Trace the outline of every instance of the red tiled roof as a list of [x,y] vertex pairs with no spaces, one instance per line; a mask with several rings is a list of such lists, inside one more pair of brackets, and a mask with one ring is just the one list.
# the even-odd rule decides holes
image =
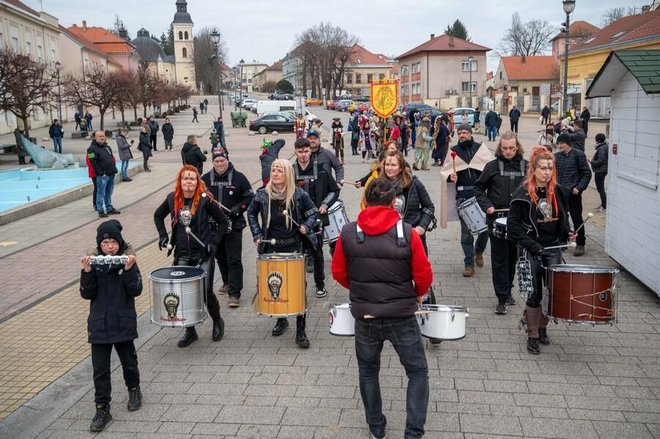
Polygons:
[[387,57],[377,55],[369,51],[360,45],[355,43],[351,50],[351,56],[348,63],[350,65],[382,65],[384,66],[389,64],[387,61]]
[[606,47],[614,45],[638,40],[650,37],[657,37],[660,41],[660,9],[641,14],[623,17],[613,22],[595,34],[593,39],[588,39],[582,43],[570,47],[569,53],[600,47]]
[[67,29],[75,34],[87,39],[93,43],[102,51],[109,54],[126,53],[132,53],[134,50],[134,46],[125,40],[101,27],[93,27],[88,26],[84,27],[79,27],[75,24]]
[[490,71],[492,72],[487,72],[486,80],[489,80],[493,78],[494,76],[494,72]]
[[501,58],[508,80],[512,81],[526,81],[543,80],[558,79],[559,72],[556,58],[553,56],[529,56],[525,57],[519,56],[510,56]]
[[281,71],[282,69],[282,60],[279,60],[264,70],[271,71]]
[[[585,36],[590,35],[596,35],[601,29],[594,25],[586,21],[580,20],[570,23],[569,32],[570,35],[581,35]],[[553,41],[564,36],[564,32],[560,32],[549,41]]]
[[86,49],[102,57],[107,58],[108,56],[106,53],[98,49],[93,43],[82,36],[75,34],[66,28],[60,25],[59,27],[61,32],[65,34],[71,38]]
[[491,50],[490,48],[473,43],[456,37],[452,37],[443,34],[427,41],[395,58],[398,60],[418,53],[427,52],[442,52],[465,51],[471,51],[486,52]]

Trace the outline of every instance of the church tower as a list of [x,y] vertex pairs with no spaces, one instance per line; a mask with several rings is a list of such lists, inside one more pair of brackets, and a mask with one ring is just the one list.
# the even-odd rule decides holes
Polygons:
[[176,0],[176,6],[177,12],[175,13],[173,21],[174,47],[175,65],[176,79],[177,83],[190,86],[194,90],[197,88],[195,74],[195,70],[193,58],[193,22],[187,10],[187,4],[186,0]]

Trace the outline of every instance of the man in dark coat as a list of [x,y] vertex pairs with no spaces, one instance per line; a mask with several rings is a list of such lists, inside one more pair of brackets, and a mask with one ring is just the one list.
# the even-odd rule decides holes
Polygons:
[[541,112],[541,118],[542,116],[541,124],[543,125],[547,125],[549,122],[551,112],[550,108],[546,105],[547,106],[544,106]]
[[582,121],[579,119],[574,121],[573,126],[572,133],[567,127],[565,131],[569,138],[571,149],[577,149],[584,153],[585,152],[585,148],[586,134],[582,126]]
[[583,110],[580,115],[580,119],[582,123],[582,127],[584,131],[585,136],[588,136],[588,127],[589,121],[591,117],[590,113],[587,107],[584,107]]
[[513,133],[518,133],[518,124],[521,114],[516,105],[513,105],[512,109],[510,110],[509,115],[511,127],[511,131],[515,132]]
[[118,214],[121,212],[112,206],[112,195],[114,188],[115,173],[117,175],[117,170],[114,157],[111,148],[106,142],[105,131],[96,131],[95,137],[87,151],[87,155],[94,170],[96,176],[97,192],[97,200],[96,207],[99,217],[107,217],[108,214]]
[[186,142],[183,146],[181,151],[182,161],[184,165],[188,164],[196,167],[201,176],[203,172],[203,164],[207,159],[206,155],[201,150],[197,145],[196,136],[194,135],[189,135]]
[[159,125],[157,121],[156,122],[153,115],[149,119],[148,123],[150,130],[150,140],[152,147],[153,151],[157,151],[157,134],[159,130]]
[[53,140],[54,148],[54,152],[61,154],[62,152],[62,141],[64,134],[62,126],[58,119],[54,119],[53,122],[49,128],[49,137]]
[[173,144],[174,129],[169,117],[167,117],[164,124],[161,128],[162,133],[164,138],[165,150],[172,150]]
[[493,141],[496,139],[497,131],[497,122],[498,116],[496,112],[491,108],[486,115],[484,122],[486,128],[489,141]]

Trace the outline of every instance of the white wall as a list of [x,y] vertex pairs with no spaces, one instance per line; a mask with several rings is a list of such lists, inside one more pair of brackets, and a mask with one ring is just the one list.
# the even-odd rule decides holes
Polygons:
[[[610,256],[660,296],[660,188],[660,95],[647,95],[631,73],[627,73],[612,94],[612,104],[609,167],[609,176],[607,216],[606,250]],[[612,149],[613,145],[617,145],[618,152],[613,156]]]

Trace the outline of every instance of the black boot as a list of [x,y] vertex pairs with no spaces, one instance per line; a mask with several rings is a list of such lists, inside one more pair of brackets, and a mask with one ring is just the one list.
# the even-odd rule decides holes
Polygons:
[[297,318],[297,330],[295,338],[295,341],[298,346],[304,349],[310,348],[310,342],[305,333],[306,319],[305,315],[299,315]]
[[129,395],[127,405],[127,411],[135,411],[141,408],[142,402],[142,395],[141,390],[139,386],[132,389],[128,389]]
[[540,354],[539,338],[528,338],[527,347],[527,351],[531,354],[536,355]]
[[90,431],[95,432],[99,432],[103,430],[106,426],[112,419],[112,415],[110,413],[110,404],[96,404],[96,413],[90,425]]
[[198,340],[198,336],[196,332],[196,330],[194,326],[190,327],[187,327],[184,336],[180,339],[178,343],[178,347],[182,347],[181,348],[189,346],[189,345]]
[[540,328],[538,329],[539,335],[539,342],[544,345],[549,345],[550,343],[546,328]]
[[213,323],[212,340],[215,342],[219,341],[223,338],[224,334],[224,321],[220,315],[218,313],[217,318],[213,318]]
[[283,334],[285,330],[289,325],[287,318],[278,318],[275,325],[272,330],[272,336],[279,336]]

